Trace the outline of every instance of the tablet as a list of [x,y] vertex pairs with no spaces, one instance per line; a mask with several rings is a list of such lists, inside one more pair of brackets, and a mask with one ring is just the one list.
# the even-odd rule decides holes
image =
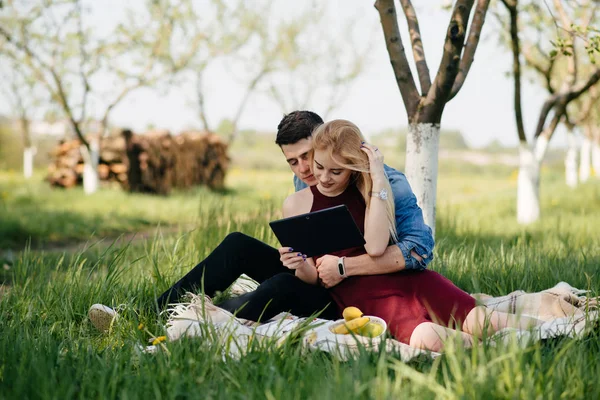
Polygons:
[[318,255],[330,254],[334,252],[364,245],[366,243],[363,236],[346,205],[338,206],[270,222],[269,224],[282,246],[287,246],[310,257]]

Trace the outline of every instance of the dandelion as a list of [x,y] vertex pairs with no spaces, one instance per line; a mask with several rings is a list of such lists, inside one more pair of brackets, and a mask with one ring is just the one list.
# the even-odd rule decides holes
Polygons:
[[166,341],[167,337],[165,336],[158,336],[160,337],[156,337],[152,342],[152,345],[156,345],[161,343],[165,341]]
[[139,324],[137,329],[140,330],[142,330],[144,328],[144,324],[142,323]]

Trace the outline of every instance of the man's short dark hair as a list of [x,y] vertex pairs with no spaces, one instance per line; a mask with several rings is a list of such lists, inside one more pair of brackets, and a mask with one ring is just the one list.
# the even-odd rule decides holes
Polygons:
[[310,137],[314,129],[323,123],[323,119],[316,113],[309,111],[294,111],[284,116],[278,126],[278,130],[275,143],[280,146],[289,144],[293,144],[303,139]]

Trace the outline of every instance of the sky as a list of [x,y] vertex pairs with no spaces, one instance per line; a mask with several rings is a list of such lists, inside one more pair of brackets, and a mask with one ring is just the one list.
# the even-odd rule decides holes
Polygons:
[[[470,146],[481,147],[495,140],[507,146],[515,146],[518,142],[514,120],[512,80],[508,72],[511,66],[511,54],[497,42],[494,17],[488,14],[474,62],[464,85],[459,93],[445,108],[442,120],[442,129],[459,129]],[[328,16],[333,37],[338,37],[344,23],[349,18],[355,17],[352,39],[359,46],[371,46],[370,60],[365,71],[352,86],[345,100],[330,114],[328,118],[343,118],[355,122],[367,136],[385,129],[399,129],[407,126],[407,117],[388,57],[377,11],[373,6],[374,0],[329,0],[327,4],[330,8]],[[164,94],[148,89],[141,89],[131,94],[113,111],[111,121],[113,126],[127,126],[137,131],[143,131],[150,125],[175,131],[201,126],[193,102],[195,93],[184,83]],[[245,89],[232,74],[232,70],[216,62],[207,71],[205,77],[206,102],[208,117],[214,127],[222,118],[231,118],[237,107],[233,104],[242,98]],[[439,64],[450,13],[440,7],[441,1],[423,0],[415,2],[429,68],[433,80]],[[274,132],[282,114],[281,108],[266,95],[259,92],[253,96],[240,121],[240,128]],[[530,139],[545,93],[541,87],[525,79],[523,90],[523,103],[526,131]],[[91,3],[95,26],[107,26],[119,19],[120,0],[102,0]],[[295,18],[307,3],[275,0],[274,18]],[[400,18],[401,34],[408,57],[413,60],[404,18]],[[555,146],[564,144],[564,132],[557,132],[553,141]],[[7,103],[0,97],[0,113],[9,113]],[[316,100],[311,109],[321,113],[323,105]],[[133,1],[134,6],[141,6],[141,2]],[[199,0],[198,5],[202,8],[204,0]]]

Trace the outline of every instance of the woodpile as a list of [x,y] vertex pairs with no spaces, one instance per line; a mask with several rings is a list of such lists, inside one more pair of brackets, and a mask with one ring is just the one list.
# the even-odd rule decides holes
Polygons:
[[[184,132],[179,135],[172,135],[167,131],[152,131],[139,136],[126,129],[121,136],[103,138],[100,147],[100,159],[98,170],[100,180],[106,182],[116,182],[128,191],[161,194],[169,194],[173,188],[183,189],[198,185],[205,185],[213,189],[223,189],[225,176],[229,162],[227,155],[227,146],[217,135],[200,132]],[[59,144],[52,154],[54,161],[50,166],[47,179],[52,185],[66,188],[81,184],[83,180],[83,159],[80,152],[80,143],[77,139]]]
[[[52,186],[68,188],[83,184],[83,177],[84,163],[80,148],[81,144],[79,140],[72,140],[68,141],[61,141],[55,149],[50,154],[53,160],[48,168],[48,174],[46,178]],[[119,136],[110,136],[102,139],[100,151],[100,158],[98,168],[99,180],[106,182],[116,182],[123,185],[127,182],[127,169],[125,153],[125,141],[123,137]],[[98,135],[89,137],[90,140],[98,140]]]

